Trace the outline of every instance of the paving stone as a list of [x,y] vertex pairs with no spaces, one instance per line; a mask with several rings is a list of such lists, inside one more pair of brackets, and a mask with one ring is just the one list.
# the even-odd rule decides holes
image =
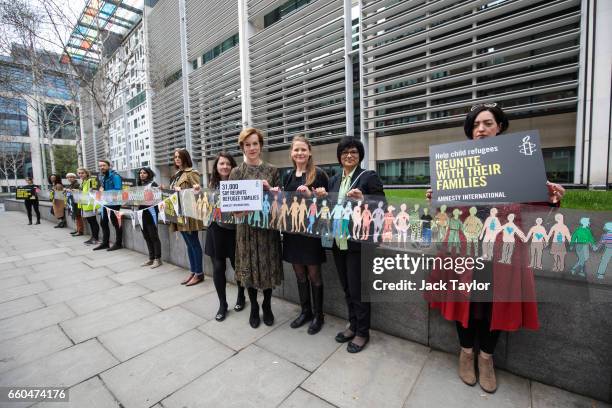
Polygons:
[[117,251],[110,253],[106,251],[99,251],[106,255],[94,260],[85,260],[84,262],[93,268],[97,268],[103,266],[114,264],[125,261],[129,261],[133,260],[133,252],[126,250],[119,253]]
[[27,363],[49,355],[73,345],[73,344],[66,336],[57,325],[53,325],[41,330],[23,335],[0,343],[0,372],[4,372]]
[[[245,310],[239,313],[230,313],[224,322],[220,323],[214,319],[197,328],[200,330],[235,350],[241,350],[291,319],[294,319],[300,309],[295,305],[276,298],[272,298],[272,308],[275,318],[275,322],[273,326],[267,326],[262,322],[260,326],[256,329],[252,329],[249,324],[249,312],[250,306],[248,303]],[[235,334],[240,332],[240,336]],[[216,296],[216,293],[211,294]]]
[[301,408],[305,407],[312,408],[333,408],[333,405],[330,404],[314,395],[307,392],[300,388],[297,388],[283,403],[279,405],[279,408]]
[[55,261],[61,261],[65,260],[70,263],[70,257],[67,253],[63,252],[49,255],[41,256],[16,262],[19,267],[28,266],[32,266],[46,264]]
[[13,262],[14,260],[18,260],[22,258],[20,257],[15,257],[15,259],[8,259],[11,257],[7,256],[4,256],[0,258],[0,272],[3,272],[7,270],[11,270],[16,268],[15,264]]
[[66,252],[66,248],[48,248],[50,249],[46,249],[35,251],[29,251],[22,254],[23,259],[29,259],[41,257],[49,255],[60,254],[62,254]]
[[13,287],[0,290],[0,302],[6,302],[44,292],[49,290],[48,286],[43,282],[35,282],[37,283],[32,283]]
[[57,289],[48,291],[40,294],[40,298],[48,305],[63,302],[83,296],[91,294],[118,286],[116,282],[106,277],[99,278],[89,281],[80,282],[73,285],[67,286]]
[[[35,273],[52,272],[65,272],[70,269],[76,268],[80,265],[85,266],[84,262],[88,258],[81,256],[63,256],[63,258],[58,260],[50,261],[38,264],[32,265],[32,269],[33,269]],[[54,274],[49,276],[55,276]]]
[[[149,407],[159,401],[188,384],[212,368],[233,355],[233,351],[196,330],[192,330],[119,365],[105,372],[101,376],[106,385],[126,408]],[[235,379],[230,376],[222,380],[229,386],[236,387]],[[164,404],[164,408],[169,408],[169,405]]]
[[82,315],[110,306],[144,295],[150,292],[149,290],[135,283],[131,283],[126,285],[116,287],[103,291],[73,299],[66,302],[71,309],[75,311],[78,315]]
[[339,348],[340,344],[336,342],[334,338],[337,333],[345,328],[346,322],[335,317],[327,316],[321,332],[315,335],[307,334],[308,324],[294,330],[290,326],[291,319],[287,322],[275,330],[259,339],[255,344],[284,358],[311,372],[321,365],[325,360]]
[[125,284],[149,278],[151,278],[177,268],[173,265],[165,264],[160,267],[154,269],[141,267],[129,271],[117,273],[111,278],[121,284]]
[[[180,306],[198,315],[206,320],[213,320],[219,308],[219,300],[216,291],[198,297],[189,301],[182,303]],[[228,304],[228,310],[227,319],[233,318],[237,314],[248,313],[249,304],[248,297],[245,290],[245,296],[247,299],[247,303],[244,310],[240,312],[235,312],[233,309],[237,295],[237,286],[228,284],[226,288],[226,297]]]
[[23,386],[34,387],[38,386],[57,387],[71,387],[117,364],[117,360],[94,339],[84,343],[78,344],[38,360],[29,363],[9,371],[0,374],[0,386]]
[[30,282],[22,275],[18,276],[15,276],[2,279],[0,279],[0,290],[2,289],[11,288],[16,286],[20,286],[28,284]]
[[143,261],[135,256],[131,256],[128,260],[121,260],[118,262],[106,265],[106,267],[112,270],[117,273],[124,272],[130,270],[136,269],[142,267],[140,266]]
[[76,316],[64,303],[55,305],[43,308],[9,318],[0,321],[0,341],[2,341],[13,338],[51,326]]
[[119,304],[95,311],[91,313],[63,322],[61,325],[68,336],[76,343],[95,337],[127,324],[151,315],[159,311],[159,308],[141,298],[135,298]]
[[[124,361],[182,334],[183,333],[193,329],[205,321],[193,313],[179,307],[174,307],[107,333],[99,336],[99,341],[115,356],[121,361]],[[133,340],[138,338],[138,342]]]
[[371,331],[370,342],[362,352],[355,354],[351,354],[346,351],[346,345],[340,348],[309,377],[302,385],[304,389],[339,407],[362,407],[379,406],[381,401],[385,401],[385,407],[401,407],[408,395],[429,355],[429,349],[418,344],[409,342],[375,331]]
[[154,276],[143,279],[135,281],[140,285],[145,287],[153,291],[157,291],[171,286],[175,286],[179,283],[184,279],[186,275],[184,271],[177,269],[169,271],[163,272]]
[[10,265],[11,267],[0,271],[0,279],[4,279],[17,276],[25,276],[27,280],[27,275],[34,272],[29,266],[23,267],[24,266],[17,267],[12,263],[4,265]]
[[0,264],[7,264],[13,262],[17,262],[22,260],[24,259],[20,256],[10,256],[8,257],[0,258]]
[[251,345],[208,372],[161,402],[165,408],[199,407],[274,407],[281,403],[308,376],[308,372],[285,360],[255,345]]
[[532,408],[554,408],[558,407],[579,408],[611,408],[612,405],[586,397],[579,395],[554,387],[533,381],[531,383],[531,395],[533,404]]
[[98,377],[94,377],[90,379],[74,386],[69,389],[69,402],[64,403],[56,402],[42,402],[33,406],[36,408],[120,408],[120,404],[111,394]]
[[44,304],[36,295],[21,298],[8,302],[0,303],[0,319],[4,319],[20,314],[29,312],[46,306]]
[[89,270],[77,272],[71,271],[62,276],[57,276],[43,281],[52,289],[57,289],[79,283],[97,279],[106,276],[113,274],[113,272],[106,268],[91,269],[87,266],[84,266]]
[[167,309],[200,296],[204,294],[209,293],[215,290],[211,279],[207,279],[206,281],[194,286],[188,287],[181,285],[179,281],[176,282],[176,286],[166,288],[149,294],[143,297],[146,299],[157,305],[163,309]]
[[426,363],[421,374],[404,406],[406,408],[429,406],[478,407],[490,407],[503,408],[530,407],[529,381],[498,369],[495,371],[498,383],[498,388],[495,394],[489,394],[481,390],[478,385],[471,387],[464,384],[458,376],[457,371],[458,357],[450,354],[433,351]]

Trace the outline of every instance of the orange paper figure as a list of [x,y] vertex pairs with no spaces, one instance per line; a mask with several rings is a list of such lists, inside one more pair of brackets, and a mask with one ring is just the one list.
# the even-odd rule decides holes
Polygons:
[[554,217],[556,222],[546,236],[546,241],[551,243],[550,253],[553,257],[553,272],[563,272],[565,265],[565,259],[567,252],[565,242],[571,242],[571,235],[568,227],[564,223],[564,215],[558,212]]
[[393,238],[393,226],[395,221],[395,217],[393,213],[395,209],[392,205],[387,205],[387,211],[384,215],[384,223],[382,233],[382,242],[392,242]]
[[361,240],[368,240],[369,237],[370,225],[372,221],[372,214],[370,210],[369,211],[369,207],[368,203],[364,203],[364,208],[362,212],[362,231]]
[[394,225],[397,232],[397,242],[404,243],[408,242],[407,241],[408,232],[410,217],[406,211],[407,207],[405,203],[400,204],[400,212],[396,216],[394,221]]
[[286,222],[286,218],[289,213],[289,208],[287,204],[287,199],[288,198],[284,197],[282,199],[282,203],[279,214],[278,227],[279,231],[286,231],[287,229]]
[[270,224],[271,228],[281,229],[279,225],[277,225],[279,209],[278,200],[279,195],[277,192],[274,196],[273,201],[271,205],[271,211]]
[[530,262],[529,267],[537,269],[542,269],[542,260],[543,250],[548,241],[547,240],[548,236],[546,230],[542,225],[543,219],[539,217],[535,219],[535,225],[531,227],[523,241],[528,242],[531,238],[530,253]]
[[306,232],[306,227],[305,223],[306,215],[308,211],[305,198],[302,198],[302,199],[299,206],[299,215],[298,228],[298,232]]
[[297,196],[293,196],[293,201],[289,209],[291,216],[291,232],[297,232],[298,230],[298,218],[299,212],[300,210]]
[[446,212],[447,206],[443,204],[440,208],[439,212],[435,215],[432,229],[437,232],[437,235],[434,242],[442,243],[446,237],[446,234],[448,230],[448,226],[449,218]]

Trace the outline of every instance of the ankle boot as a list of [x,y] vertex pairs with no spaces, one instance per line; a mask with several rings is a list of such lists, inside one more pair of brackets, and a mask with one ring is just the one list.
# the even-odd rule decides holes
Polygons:
[[474,362],[474,353],[467,353],[461,349],[460,353],[459,360],[458,372],[459,376],[464,383],[468,385],[472,386],[476,384],[476,378]]
[[257,300],[257,290],[249,286],[248,291],[249,298],[251,305],[251,310],[250,312],[249,323],[253,329],[259,327],[261,321],[259,314],[259,306]]
[[264,300],[262,304],[263,318],[264,324],[271,327],[274,323],[274,316],[272,312],[271,305],[272,289],[264,289]]
[[234,310],[238,312],[243,310],[246,302],[245,299],[244,290],[244,286],[241,285],[240,281],[237,281],[238,289],[238,293],[236,303],[234,307]]
[[313,309],[314,317],[309,326],[308,330],[308,334],[313,335],[320,331],[324,322],[323,305],[323,284],[317,286],[313,285],[312,287],[314,307]]
[[294,329],[300,327],[312,319],[313,315],[312,314],[310,298],[310,285],[308,279],[307,279],[302,282],[298,280],[298,290],[300,301],[301,308],[301,312],[299,316],[290,324],[290,327]]
[[489,393],[494,393],[497,387],[495,374],[494,367],[493,357],[486,359],[479,355],[478,358],[479,382],[480,385],[483,390]]

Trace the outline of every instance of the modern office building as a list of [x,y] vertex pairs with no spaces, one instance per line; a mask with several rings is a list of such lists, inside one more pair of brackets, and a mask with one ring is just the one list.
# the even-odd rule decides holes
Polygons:
[[[78,121],[74,114],[78,109],[75,98],[66,82],[67,78],[66,71],[57,71],[63,67],[57,64],[60,55],[40,54],[36,60],[43,65],[46,58],[54,58],[53,62],[39,67],[44,72],[43,76],[33,79],[29,62],[19,47],[14,46],[11,55],[0,56],[0,188],[1,192],[14,191],[15,186],[23,185],[25,176],[33,177],[35,183],[45,185],[51,158],[49,153],[50,147],[67,146],[76,158],[75,139],[78,131]],[[60,168],[62,163],[56,163]]]
[[[306,134],[315,145],[316,161],[332,171],[336,164],[335,143],[344,135],[360,136],[367,148],[366,167],[378,170],[387,185],[423,185],[429,182],[428,146],[463,140],[462,119],[473,104],[497,102],[511,117],[510,131],[538,129],[542,138],[548,178],[557,182],[601,187],[611,183],[610,142],[611,49],[609,45],[611,2],[601,0],[255,0],[145,0],[141,21],[148,47],[148,71],[151,93],[152,163],[167,177],[174,148],[187,147],[204,170],[219,151],[226,150],[240,157],[236,137],[243,126],[254,126],[265,130],[266,159],[281,167],[290,166],[288,147],[293,134]],[[120,149],[116,152],[119,162],[126,153]]]

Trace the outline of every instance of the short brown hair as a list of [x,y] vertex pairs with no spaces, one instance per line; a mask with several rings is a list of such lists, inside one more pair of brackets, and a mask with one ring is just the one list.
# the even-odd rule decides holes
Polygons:
[[[193,167],[192,161],[189,152],[185,149],[179,149],[175,150],[175,153],[178,153],[182,163],[183,168],[189,168]],[[175,163],[175,166],[178,170],[178,168]]]
[[247,138],[253,134],[257,134],[260,145],[263,147],[264,142],[263,133],[262,131],[256,128],[245,128],[240,132],[238,140],[239,145],[241,150],[243,149],[244,142]]
[[91,176],[91,175],[88,169],[82,167],[77,169],[77,174],[80,171],[84,172],[88,178]]

